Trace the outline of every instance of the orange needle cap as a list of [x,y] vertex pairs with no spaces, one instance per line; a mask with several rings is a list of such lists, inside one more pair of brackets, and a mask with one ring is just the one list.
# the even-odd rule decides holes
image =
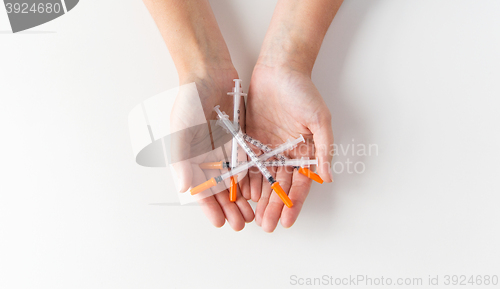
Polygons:
[[300,167],[298,171],[302,174],[315,181],[321,184],[323,183],[323,181],[320,176],[313,172],[307,168],[304,168]]
[[199,164],[199,167],[202,169],[222,169],[223,167],[222,161],[220,162],[215,162],[203,163]]
[[236,183],[237,176],[231,176],[230,190],[230,194],[229,197],[231,202],[235,202],[237,197],[237,181]]
[[275,182],[271,187],[278,195],[285,205],[290,208],[291,206],[292,208],[293,204],[291,200],[290,200],[288,196],[281,187],[278,182]]
[[192,195],[193,195],[197,194],[214,186],[217,184],[214,178],[212,178],[207,181],[195,187],[190,190],[191,194]]

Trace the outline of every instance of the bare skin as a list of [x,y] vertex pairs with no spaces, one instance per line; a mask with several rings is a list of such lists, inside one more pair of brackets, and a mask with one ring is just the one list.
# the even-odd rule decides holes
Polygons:
[[[251,79],[245,121],[246,132],[266,144],[278,145],[289,138],[295,138],[302,134],[308,141],[308,146],[300,148],[290,153],[291,157],[308,156],[319,160],[318,173],[327,183],[332,181],[330,165],[332,157],[329,153],[333,140],[330,113],[317,89],[311,80],[311,73],[325,34],[343,0],[279,0],[276,8]],[[195,82],[205,88],[207,92],[202,94],[202,101],[207,119],[214,117],[210,110],[214,105],[227,103],[226,92],[231,91],[233,84],[232,79],[238,78],[225,43],[208,1],[182,0],[144,0],[166,43],[178,71],[180,84]],[[219,228],[227,219],[234,230],[241,230],[246,222],[250,222],[254,216],[249,208],[248,199],[258,202],[255,217],[256,222],[267,232],[273,232],[280,219],[284,227],[291,227],[298,216],[310,189],[311,180],[289,169],[275,171],[277,179],[294,204],[292,208],[284,207],[282,202],[259,173],[253,170],[239,183],[242,195],[246,200],[233,203],[228,202],[228,192],[224,191],[204,200],[204,212],[212,223]],[[193,173],[189,166],[180,164],[176,169],[182,184],[182,190],[186,190],[192,185]],[[186,136],[187,141],[193,140]]]
[[[215,119],[215,113],[211,110],[216,104],[228,108],[230,105],[226,92],[231,91],[234,84],[233,80],[239,77],[232,63],[228,50],[208,1],[202,0],[144,0],[158,27],[174,61],[179,77],[179,85],[195,82],[197,87],[207,120]],[[217,227],[223,226],[226,220],[235,231],[243,230],[245,223],[251,222],[254,218],[254,212],[246,199],[240,197],[236,203],[229,202],[229,193],[226,189],[214,195],[199,200],[203,211],[211,223]],[[184,161],[173,165],[181,184],[181,192],[185,192],[191,187],[203,182],[206,177],[192,162]],[[177,140],[182,141],[183,153],[189,153],[189,146],[197,141],[198,134],[186,134]],[[176,116],[176,109],[173,110],[171,119],[172,125],[176,126],[176,121],[182,126],[182,119]],[[175,103],[178,108],[181,104]]]
[[[325,182],[332,182],[331,167],[332,157],[329,153],[333,140],[330,113],[322,97],[311,80],[313,66],[328,28],[343,1],[322,0],[316,1],[280,0],[276,8],[251,79],[248,101],[246,129],[248,134],[268,144],[277,145],[289,138],[295,138],[302,134],[308,141],[309,145],[290,153],[292,157],[306,156],[319,158],[318,173]],[[311,180],[297,172],[281,169],[276,172],[276,177],[295,205],[290,208],[284,206],[278,196],[272,192],[269,186],[258,174],[250,173],[250,198],[258,203],[255,220],[266,232],[273,232],[281,218],[282,227],[291,227],[299,214],[311,187]],[[248,191],[243,194],[248,197]]]

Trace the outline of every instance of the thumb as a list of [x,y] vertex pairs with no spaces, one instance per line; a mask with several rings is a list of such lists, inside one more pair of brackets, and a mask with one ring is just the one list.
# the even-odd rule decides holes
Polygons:
[[182,193],[186,192],[190,188],[193,176],[192,168],[190,159],[191,149],[190,145],[192,140],[192,135],[188,132],[191,130],[187,129],[173,134],[170,140],[170,157],[175,174],[176,180],[177,189]]
[[330,153],[333,148],[333,144],[334,140],[332,128],[331,123],[331,117],[329,113],[326,116],[320,117],[316,125],[312,126],[310,129],[313,134],[314,143],[315,147],[315,155],[318,160],[318,164],[317,169],[318,173],[322,179],[326,182],[333,182],[333,177],[331,167],[332,157],[333,159],[333,154]]
[[191,186],[193,174],[191,164],[189,160],[185,160],[174,164],[172,164],[174,170],[177,178],[177,181],[179,192],[182,193],[186,192]]

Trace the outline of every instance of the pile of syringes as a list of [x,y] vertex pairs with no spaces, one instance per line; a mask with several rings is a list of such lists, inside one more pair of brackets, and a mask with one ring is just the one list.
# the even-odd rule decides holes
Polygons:
[[[272,149],[259,141],[244,134],[239,128],[239,110],[241,97],[247,95],[241,92],[241,80],[235,79],[235,87],[232,92],[227,94],[234,96],[234,107],[233,122],[230,121],[228,115],[221,111],[217,105],[214,109],[218,115],[219,119],[218,123],[233,135],[231,162],[226,162],[222,161],[218,162],[200,164],[200,168],[205,169],[230,169],[228,172],[213,178],[189,190],[193,196],[214,186],[226,179],[230,178],[230,201],[235,202],[237,194],[237,174],[247,170],[255,165],[270,184],[272,189],[277,193],[280,198],[287,207],[292,207],[293,203],[269,171],[266,166],[291,166],[300,173],[320,183],[324,182],[318,175],[306,168],[311,165],[317,165],[317,160],[311,160],[307,158],[295,159],[289,159],[282,155],[283,152],[293,149],[300,143],[305,141],[302,135],[296,139],[287,141],[276,148]],[[244,162],[238,162],[238,144],[251,160]],[[263,154],[257,156],[252,149],[248,146],[247,142],[262,150]],[[277,160],[268,161],[268,159],[276,156]]]

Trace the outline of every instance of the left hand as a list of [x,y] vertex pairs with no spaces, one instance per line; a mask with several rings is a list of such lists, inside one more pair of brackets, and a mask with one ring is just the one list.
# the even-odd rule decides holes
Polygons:
[[[330,165],[332,157],[331,153],[333,141],[330,112],[316,87],[312,82],[309,74],[303,73],[286,66],[273,67],[257,64],[252,75],[247,103],[246,124],[246,130],[247,134],[272,147],[282,144],[289,138],[296,138],[301,134],[306,138],[307,144],[300,144],[295,150],[287,152],[291,158],[309,157],[313,158],[317,157],[319,162],[318,173],[325,182],[332,182]],[[291,227],[297,218],[311,187],[311,180],[289,167],[283,167],[274,171],[277,180],[290,198],[294,205],[290,208],[284,206],[277,194],[273,193],[271,187],[258,171],[254,169],[249,171],[249,189],[243,191],[243,196],[259,202],[255,213],[255,222],[267,232],[273,232],[280,218],[283,227]]]

